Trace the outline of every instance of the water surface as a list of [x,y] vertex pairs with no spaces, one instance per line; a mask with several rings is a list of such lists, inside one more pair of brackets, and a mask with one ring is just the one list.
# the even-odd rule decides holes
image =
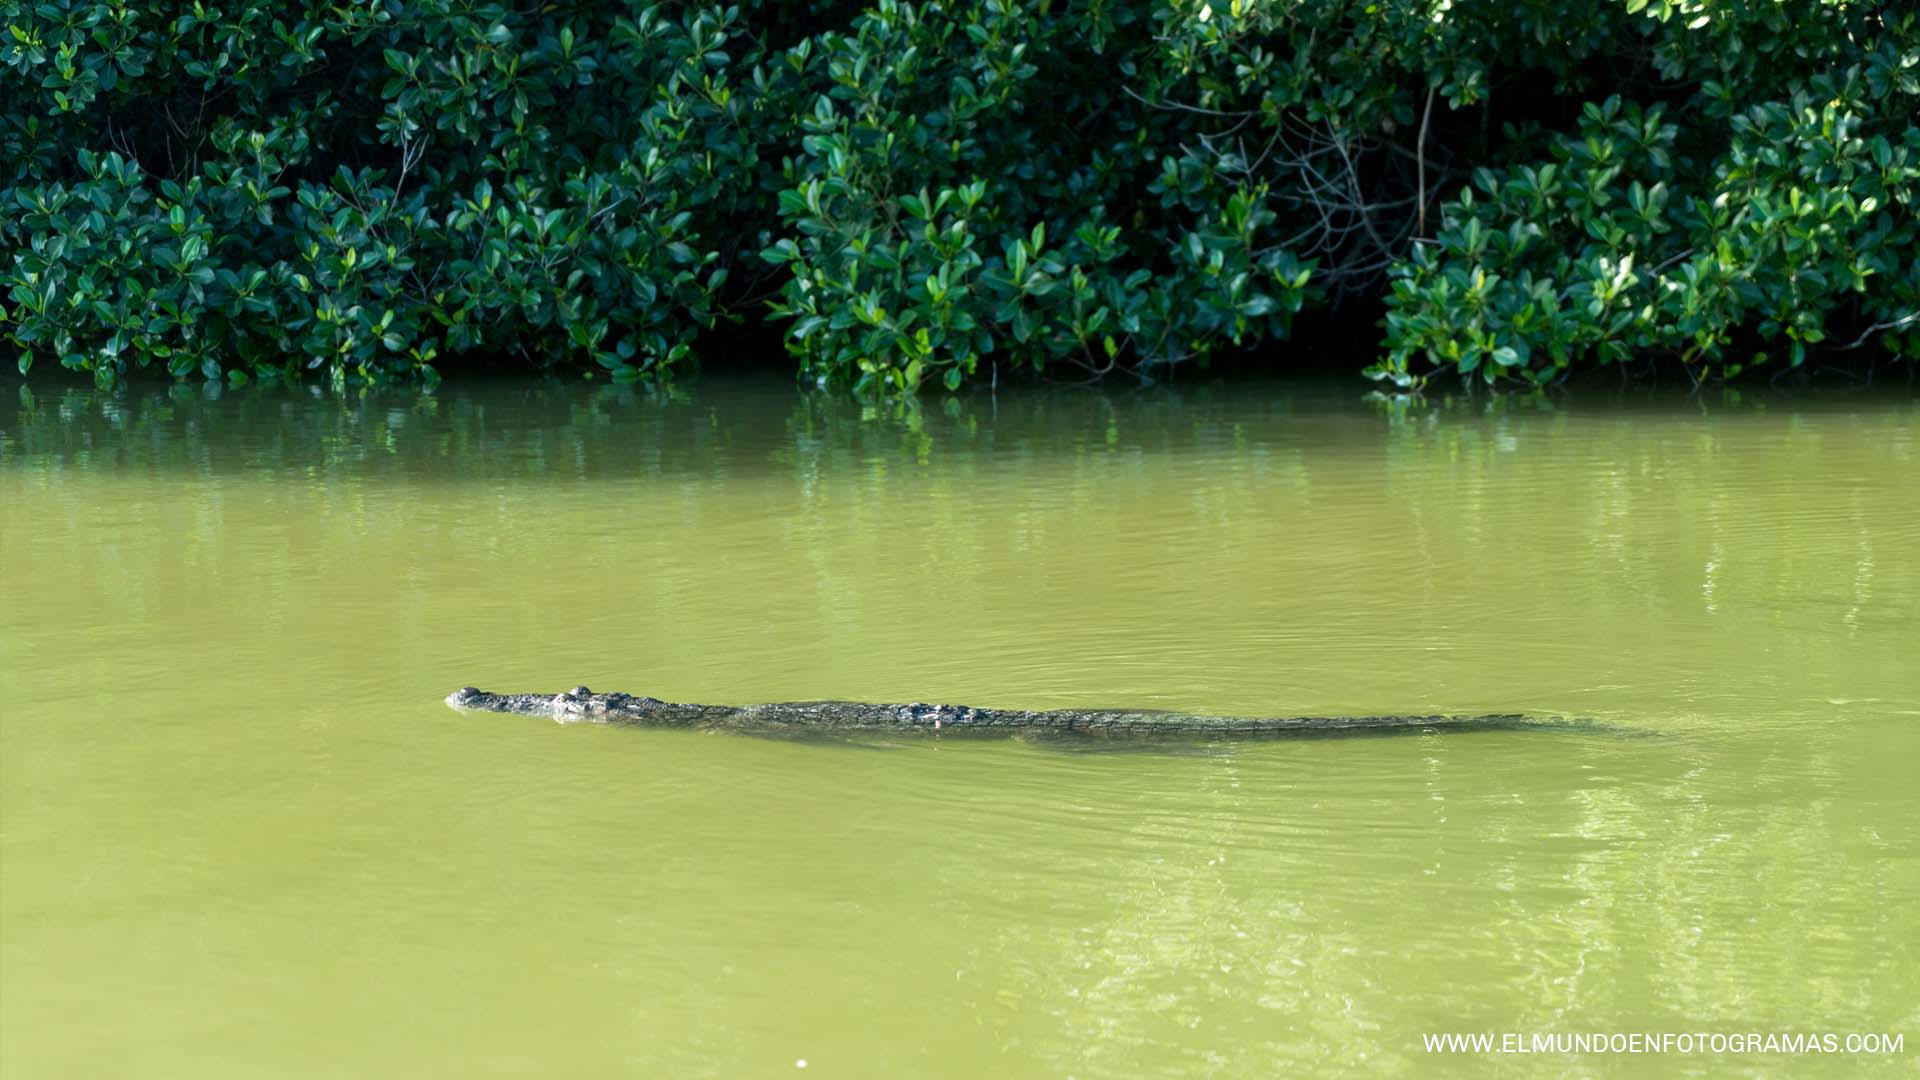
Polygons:
[[[370,396],[37,391],[0,410],[0,1065],[7,1077],[662,1076],[936,1076],[1910,1075],[1920,1041],[1920,420],[1910,396],[1365,405],[1350,387],[1227,385],[1134,393],[1027,393],[879,409],[775,385],[709,383],[672,394],[513,384]],[[718,703],[821,696],[1045,707],[1116,705],[1224,713],[1525,712],[1595,718],[1659,738],[1495,732],[1121,750],[1007,742],[815,743],[620,730],[451,712],[439,700],[454,686],[550,691],[578,684]],[[1904,1031],[1906,1054],[1876,1059],[1430,1057],[1423,1031]]]

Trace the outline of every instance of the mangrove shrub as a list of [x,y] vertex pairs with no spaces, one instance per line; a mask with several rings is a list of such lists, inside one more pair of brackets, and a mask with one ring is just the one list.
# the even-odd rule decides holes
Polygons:
[[422,377],[489,362],[643,377],[767,327],[808,377],[897,390],[1036,371],[1085,378],[1251,353],[1281,366],[1302,319],[1346,336],[1372,376],[1409,388],[1443,372],[1494,383],[1543,383],[1583,365],[1680,363],[1696,379],[1829,356],[1852,365],[1920,355],[1915,199],[1920,173],[1920,18],[1909,5],[1861,0],[1489,0],[914,0],[507,4],[485,0],[174,0],[0,0],[0,328],[23,370],[45,361],[110,381],[139,370],[236,381],[314,370],[339,379]]

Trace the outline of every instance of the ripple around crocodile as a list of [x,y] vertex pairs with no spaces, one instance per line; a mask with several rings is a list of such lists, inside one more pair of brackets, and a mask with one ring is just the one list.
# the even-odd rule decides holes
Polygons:
[[735,706],[676,703],[622,693],[595,693],[583,686],[558,694],[498,694],[468,686],[448,695],[446,704],[461,709],[655,728],[772,734],[859,733],[960,735],[1029,733],[1144,738],[1209,737],[1292,737],[1444,730],[1568,730],[1614,732],[1621,730],[1587,720],[1527,716],[1523,714],[1228,717],[1139,710],[1019,710],[922,703],[880,704],[825,700]]

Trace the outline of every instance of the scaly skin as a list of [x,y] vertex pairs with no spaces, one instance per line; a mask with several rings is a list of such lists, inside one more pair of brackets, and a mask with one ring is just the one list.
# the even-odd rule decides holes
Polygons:
[[1270,737],[1376,733],[1413,730],[1568,729],[1601,730],[1590,722],[1535,718],[1517,714],[1466,716],[1226,717],[1132,710],[1075,710],[1028,711],[917,703],[897,705],[833,701],[804,701],[741,706],[683,704],[621,693],[594,693],[583,686],[561,694],[496,694],[465,686],[446,698],[454,708],[644,727],[769,733],[1012,734],[1025,732],[1128,737]]

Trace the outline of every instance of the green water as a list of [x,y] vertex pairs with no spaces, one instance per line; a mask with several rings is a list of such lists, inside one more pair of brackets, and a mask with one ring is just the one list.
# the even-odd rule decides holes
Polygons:
[[[1911,397],[1367,407],[1350,387],[999,395],[900,414],[769,386],[707,384],[674,396],[503,385],[362,398],[42,391],[0,414],[0,1065],[5,1077],[758,1076],[1913,1075],[1920,1044],[1920,417]],[[1523,711],[1600,718],[1657,738],[1498,732],[1124,750],[973,741],[813,744],[455,714],[439,702],[455,686],[554,691],[576,684],[721,703],[817,696],[1048,707],[1104,704],[1220,712]],[[1902,1032],[1905,1052],[1888,1056],[1433,1056],[1423,1031]]]

